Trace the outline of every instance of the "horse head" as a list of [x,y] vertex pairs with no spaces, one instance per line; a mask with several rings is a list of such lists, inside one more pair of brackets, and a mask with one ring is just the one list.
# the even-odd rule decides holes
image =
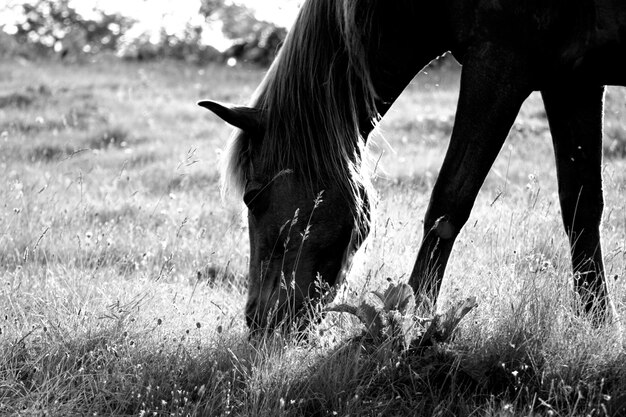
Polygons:
[[331,182],[310,184],[305,175],[297,166],[275,172],[269,169],[261,151],[264,139],[265,116],[260,110],[247,107],[232,107],[209,101],[203,101],[198,104],[210,110],[227,122],[240,129],[239,136],[245,143],[234,159],[246,158],[242,186],[243,201],[247,207],[250,245],[249,288],[246,309],[246,321],[252,331],[274,328],[281,323],[291,324],[295,321],[300,329],[306,326],[311,316],[307,314],[321,299],[333,295],[327,291],[342,281],[350,264],[351,258],[368,232],[369,211],[365,189],[361,189],[357,200],[350,198],[345,192]]

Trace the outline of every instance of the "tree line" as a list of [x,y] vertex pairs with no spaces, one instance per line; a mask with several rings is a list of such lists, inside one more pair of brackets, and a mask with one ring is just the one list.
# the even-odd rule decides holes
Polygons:
[[56,57],[63,59],[76,59],[101,53],[113,53],[126,59],[145,60],[171,58],[200,63],[213,62],[248,62],[260,65],[269,65],[286,36],[287,30],[270,22],[258,20],[252,12],[244,6],[224,0],[198,0],[198,12],[205,22],[221,22],[223,35],[232,41],[232,46],[225,51],[219,51],[214,47],[202,42],[204,26],[188,23],[182,32],[175,34],[168,33],[163,27],[157,37],[146,33],[130,38],[126,35],[137,22],[133,19],[124,15],[97,10],[88,17],[84,16],[74,8],[69,0],[30,0],[9,7],[21,17],[8,31],[0,25],[0,55],[20,55],[27,58]]

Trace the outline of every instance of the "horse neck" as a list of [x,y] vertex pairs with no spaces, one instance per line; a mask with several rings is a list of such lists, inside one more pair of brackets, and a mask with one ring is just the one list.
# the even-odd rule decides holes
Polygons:
[[[427,5],[417,5],[412,1],[385,2],[385,8],[380,10],[379,25],[377,29],[380,34],[376,50],[371,53],[370,70],[372,79],[376,92],[376,109],[380,116],[384,116],[391,106],[418,73],[433,60],[447,51],[451,48],[453,35],[450,29],[449,14],[450,3],[455,0],[447,0],[443,2],[431,2]],[[359,119],[362,136],[366,138],[373,129],[370,119]]]

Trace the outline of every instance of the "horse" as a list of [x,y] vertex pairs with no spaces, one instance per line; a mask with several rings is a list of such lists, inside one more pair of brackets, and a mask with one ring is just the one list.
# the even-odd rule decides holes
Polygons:
[[223,163],[222,185],[226,191],[241,196],[248,209],[250,247],[249,292],[246,307],[247,325],[252,329],[270,328],[301,316],[313,306],[327,300],[320,283],[334,288],[343,281],[352,256],[368,233],[370,221],[370,192],[364,147],[371,131],[416,74],[434,59],[449,51],[462,66],[460,92],[450,143],[426,210],[422,242],[409,281],[414,293],[437,295],[455,239],[468,219],[478,193],[525,99],[534,91],[541,91],[553,141],[563,225],[570,242],[574,286],[580,297],[580,311],[605,315],[608,300],[600,238],[603,196],[601,175],[604,85],[626,85],[626,4],[610,0],[394,0],[309,0],[305,2],[280,51],[248,106],[234,106],[208,100],[198,103],[235,127]]

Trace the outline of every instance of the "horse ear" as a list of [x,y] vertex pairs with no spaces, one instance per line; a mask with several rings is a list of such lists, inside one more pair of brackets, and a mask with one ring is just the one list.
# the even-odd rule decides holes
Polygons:
[[211,111],[228,123],[248,133],[255,134],[260,134],[264,133],[265,127],[265,119],[262,111],[258,109],[247,107],[241,107],[223,104],[214,101],[207,100],[196,103],[199,105]]

